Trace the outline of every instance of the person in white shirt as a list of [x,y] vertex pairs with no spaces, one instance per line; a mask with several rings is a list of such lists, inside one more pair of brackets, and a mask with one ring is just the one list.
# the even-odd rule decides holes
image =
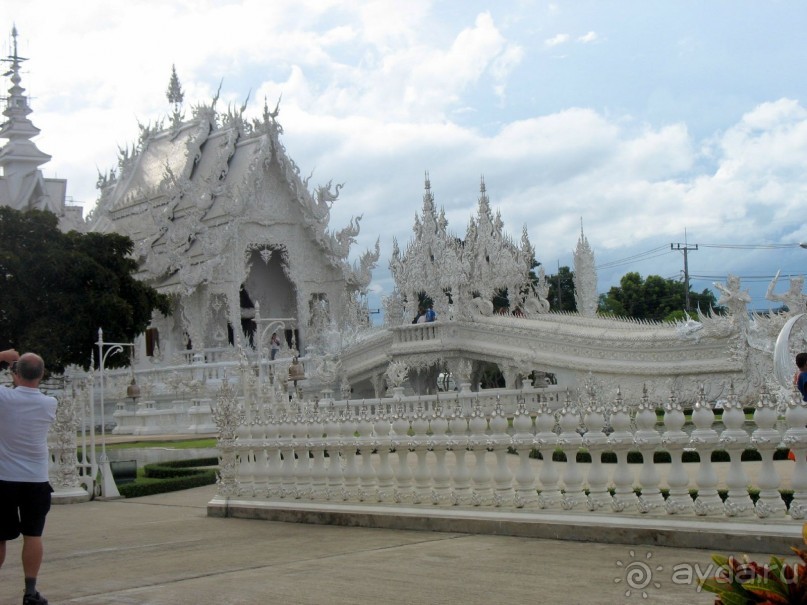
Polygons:
[[41,394],[39,384],[44,374],[44,363],[41,357],[33,353],[26,353],[21,356],[13,349],[0,351],[0,361],[10,363],[15,389],[0,385],[0,568],[5,559],[7,541],[23,535],[22,562],[25,579],[24,605],[47,605],[48,601],[36,590],[36,581],[43,557],[42,535],[46,516],[50,509],[52,488],[49,482],[48,468],[49,458],[47,439],[49,429],[56,416],[57,402],[55,398]]

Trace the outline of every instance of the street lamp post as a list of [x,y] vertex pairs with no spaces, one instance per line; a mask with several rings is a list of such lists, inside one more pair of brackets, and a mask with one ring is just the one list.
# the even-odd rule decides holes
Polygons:
[[99,464],[102,478],[101,487],[101,495],[105,498],[116,498],[121,496],[115,483],[114,479],[106,452],[105,431],[105,413],[104,406],[105,384],[105,377],[104,373],[106,360],[109,356],[122,352],[124,347],[134,347],[133,343],[125,343],[103,342],[103,331],[99,327],[97,344],[99,352],[100,400],[101,435],[101,453]]

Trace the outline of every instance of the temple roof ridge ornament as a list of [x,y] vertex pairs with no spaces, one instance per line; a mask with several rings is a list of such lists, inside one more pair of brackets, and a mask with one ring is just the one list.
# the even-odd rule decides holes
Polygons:
[[[428,171],[425,171],[425,178],[422,211],[422,221],[418,221],[417,213],[415,218],[416,222],[421,222],[425,225],[429,222],[433,222],[436,226],[437,222],[436,210],[434,202],[434,195],[431,189],[431,183]],[[431,221],[428,220],[430,217]]]
[[172,64],[171,74],[168,88],[166,94],[168,101],[172,104],[173,110],[171,121],[174,128],[178,128],[184,119],[182,111],[182,105],[184,98],[184,92],[181,87],[177,73],[175,64]]
[[[255,132],[266,132],[271,134],[276,138],[284,132],[281,124],[277,120],[279,113],[280,104],[282,99],[282,93],[277,100],[274,110],[270,111],[267,98],[264,95],[264,103],[262,116],[262,120],[257,119],[253,121],[253,128]],[[308,179],[304,181],[307,188]]]
[[480,220],[484,215],[492,225],[493,221],[490,208],[489,198],[486,191],[484,176],[482,175],[480,179],[480,195],[478,201],[478,216]]

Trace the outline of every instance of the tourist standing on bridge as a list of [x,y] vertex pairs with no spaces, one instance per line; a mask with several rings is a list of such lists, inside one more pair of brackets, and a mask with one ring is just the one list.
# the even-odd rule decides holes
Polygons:
[[20,357],[16,350],[10,349],[0,352],[0,361],[10,363],[15,388],[0,386],[0,567],[4,561],[6,553],[6,542],[23,535],[22,562],[25,579],[24,605],[47,605],[48,601],[37,591],[36,583],[43,556],[42,536],[46,516],[50,509],[52,488],[49,482],[48,468],[49,458],[47,439],[49,428],[55,419],[57,400],[40,392],[39,384],[44,374],[44,364],[41,357],[33,353],[25,353]]
[[802,352],[797,354],[795,359],[798,370],[794,377],[794,383],[802,395],[803,401],[807,401],[807,353]]
[[271,336],[270,343],[271,355],[270,359],[275,360],[278,353],[280,349],[281,342],[277,334],[277,332],[273,332]]

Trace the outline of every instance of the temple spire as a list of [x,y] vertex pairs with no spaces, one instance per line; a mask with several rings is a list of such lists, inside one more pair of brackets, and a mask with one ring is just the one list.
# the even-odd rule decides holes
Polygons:
[[0,168],[7,183],[6,190],[8,198],[1,201],[17,209],[28,209],[32,202],[37,203],[44,193],[38,190],[37,183],[42,177],[37,168],[50,160],[51,156],[40,151],[31,140],[41,132],[27,117],[32,112],[24,89],[21,85],[20,66],[27,59],[18,55],[17,30],[13,25],[12,32],[12,54],[1,61],[10,63],[10,68],[3,76],[9,76],[12,85],[8,90],[7,103],[3,114],[7,119],[0,127],[0,137],[9,140],[0,150]]
[[172,64],[172,70],[169,82],[169,86],[166,95],[169,102],[173,105],[172,124],[176,127],[182,122],[182,103],[184,99],[184,92],[181,87],[179,79],[176,71],[175,64]]
[[423,216],[425,221],[428,216],[434,218],[435,213],[434,202],[434,196],[431,190],[431,185],[428,171],[425,171],[425,176],[423,200]]
[[493,223],[493,217],[490,208],[489,198],[486,192],[486,186],[483,174],[480,179],[480,195],[478,201],[478,214],[481,222],[482,217],[485,217],[487,222],[492,225]]
[[179,110],[184,99],[184,92],[181,87],[176,70],[175,64],[172,64],[172,70],[169,83],[169,86],[166,94],[169,102],[173,104],[174,112]]
[[583,316],[592,317],[596,315],[598,306],[597,283],[597,278],[594,253],[583,231],[583,220],[581,216],[581,234],[576,248],[574,252],[574,294],[578,313]]

